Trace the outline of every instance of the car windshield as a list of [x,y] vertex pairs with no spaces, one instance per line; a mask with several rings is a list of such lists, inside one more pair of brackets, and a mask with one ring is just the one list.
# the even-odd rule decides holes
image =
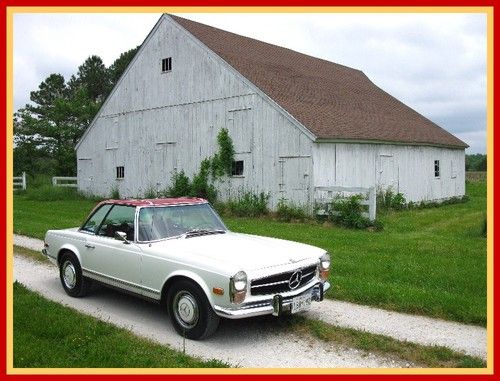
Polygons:
[[147,242],[185,235],[193,235],[226,233],[227,229],[219,217],[209,204],[195,204],[193,205],[184,205],[153,207],[144,207],[140,209],[139,218],[139,241]]

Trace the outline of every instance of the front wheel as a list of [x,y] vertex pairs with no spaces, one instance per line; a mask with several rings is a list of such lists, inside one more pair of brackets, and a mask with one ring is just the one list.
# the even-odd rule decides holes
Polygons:
[[167,296],[167,306],[169,315],[174,327],[179,334],[187,338],[195,340],[207,338],[215,332],[218,326],[220,319],[213,310],[203,290],[196,284],[187,280],[182,280],[173,284],[170,289]]
[[62,255],[59,268],[60,272],[60,279],[65,292],[72,297],[81,297],[87,295],[91,281],[83,276],[79,261],[73,253],[68,252]]

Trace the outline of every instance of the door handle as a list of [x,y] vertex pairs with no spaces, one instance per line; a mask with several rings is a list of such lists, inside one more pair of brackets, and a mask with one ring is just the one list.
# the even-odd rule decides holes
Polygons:
[[95,246],[88,244],[86,244],[85,247],[90,249],[94,249],[95,247]]

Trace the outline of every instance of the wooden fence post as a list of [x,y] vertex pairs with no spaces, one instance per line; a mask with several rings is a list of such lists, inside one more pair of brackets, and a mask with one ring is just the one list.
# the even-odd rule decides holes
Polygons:
[[369,190],[369,219],[372,221],[374,221],[376,217],[376,196],[375,187],[370,187]]

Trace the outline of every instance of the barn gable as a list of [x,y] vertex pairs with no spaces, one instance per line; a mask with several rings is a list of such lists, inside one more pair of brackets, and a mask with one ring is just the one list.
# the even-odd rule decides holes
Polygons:
[[[189,176],[198,170],[200,161],[214,153],[217,133],[222,128],[228,129],[235,145],[236,159],[245,163],[245,176],[231,178],[226,184],[226,194],[232,190],[251,189],[257,191],[270,188],[278,192],[278,184],[273,180],[279,176],[280,165],[275,158],[281,156],[310,155],[313,135],[233,68],[185,30],[168,15],[163,15],[146,39],[77,146],[79,188],[85,191],[108,195],[111,188],[118,187],[123,195],[140,195],[150,188],[160,191],[170,186],[172,172],[184,170]],[[303,163],[304,171],[311,172],[310,163]],[[257,162],[257,157],[267,163]],[[141,178],[132,179],[132,174]]]

